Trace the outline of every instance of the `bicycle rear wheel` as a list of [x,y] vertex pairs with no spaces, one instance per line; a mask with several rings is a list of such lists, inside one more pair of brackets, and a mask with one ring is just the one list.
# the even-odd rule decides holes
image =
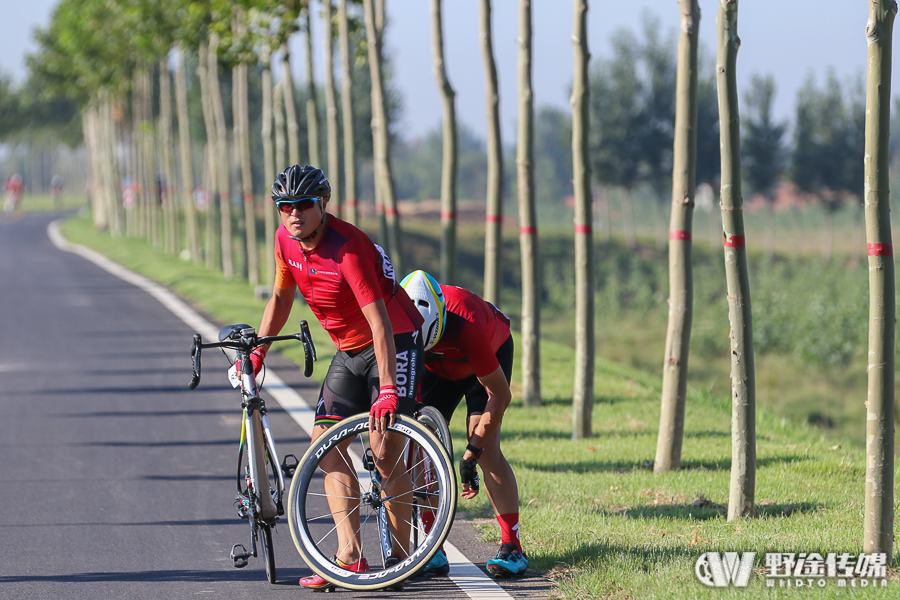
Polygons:
[[[288,520],[296,547],[309,566],[322,577],[338,586],[355,590],[375,590],[397,584],[409,578],[432,558],[448,535],[455,514],[457,495],[455,473],[445,447],[428,427],[411,418],[399,415],[390,431],[403,439],[402,459],[391,465],[377,464],[378,452],[370,447],[367,413],[362,413],[332,426],[313,442],[301,461],[291,484],[288,505]],[[383,557],[379,511],[386,509],[389,513],[396,507],[404,507],[412,514],[413,499],[425,499],[434,507],[435,522],[429,534],[422,535],[412,516],[406,517],[411,532],[409,540],[393,540],[409,547],[409,556],[388,568]],[[338,524],[358,520],[351,532],[369,563],[370,571],[361,573],[342,568],[333,558],[346,550],[346,542],[338,541]],[[391,477],[408,477],[413,484],[412,498],[392,497],[383,493],[380,478],[375,475],[380,471],[391,473]],[[325,461],[340,461],[344,469],[327,471],[321,464]],[[349,508],[333,513],[328,502],[343,503]],[[424,478],[419,474],[427,460],[431,476]],[[330,499],[325,484],[327,479],[332,490]]]
[[448,424],[438,409],[432,406],[424,406],[419,409],[417,419],[428,426],[432,431],[444,445],[450,458],[453,459],[453,451],[451,435]]
[[267,579],[272,584],[276,583],[276,571],[272,535],[272,528],[266,524],[259,524],[260,543],[265,564]]

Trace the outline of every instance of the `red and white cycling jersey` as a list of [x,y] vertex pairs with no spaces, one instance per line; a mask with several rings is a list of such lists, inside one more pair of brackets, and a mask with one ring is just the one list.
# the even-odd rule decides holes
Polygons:
[[354,226],[328,214],[325,232],[319,244],[313,250],[305,251],[283,226],[278,227],[275,237],[276,273],[275,286],[279,288],[291,288],[296,285],[325,330],[330,334],[339,350],[351,352],[365,348],[373,343],[372,331],[360,308],[380,299],[384,300],[394,334],[412,332],[420,327],[422,319],[406,292],[395,280],[393,268],[387,255],[360,230]]

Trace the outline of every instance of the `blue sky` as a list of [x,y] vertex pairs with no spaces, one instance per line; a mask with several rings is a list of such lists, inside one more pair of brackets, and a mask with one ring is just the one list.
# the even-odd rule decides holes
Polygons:
[[[860,0],[749,0],[740,2],[739,28],[742,44],[738,58],[739,85],[746,85],[753,74],[772,74],[777,81],[776,115],[786,119],[792,116],[796,93],[811,73],[821,85],[830,67],[843,79],[864,72],[866,61],[865,27],[868,13],[867,2]],[[387,0],[389,24],[386,36],[386,48],[394,62],[397,82],[404,99],[403,132],[416,137],[439,126],[441,115],[440,101],[432,70],[429,0]],[[478,0],[444,0],[445,51],[449,76],[457,94],[458,119],[481,136],[485,128],[484,74],[478,35]],[[566,109],[572,76],[571,3],[560,0],[533,0],[534,22],[534,84],[536,105],[551,104]],[[639,32],[645,11],[657,17],[665,30],[676,31],[679,21],[677,0],[594,1],[589,12],[589,43],[594,57],[609,56],[611,34],[624,28]],[[55,0],[0,0],[0,69],[20,81],[25,75],[24,54],[35,49],[31,29],[48,24]],[[501,88],[501,114],[504,139],[508,144],[514,134],[517,108],[516,73],[517,0],[494,0],[493,17],[495,51]],[[715,51],[717,0],[701,0],[701,41],[712,55]],[[305,78],[302,44],[296,39],[294,52],[296,76]],[[315,39],[314,55],[320,53],[321,38]]]

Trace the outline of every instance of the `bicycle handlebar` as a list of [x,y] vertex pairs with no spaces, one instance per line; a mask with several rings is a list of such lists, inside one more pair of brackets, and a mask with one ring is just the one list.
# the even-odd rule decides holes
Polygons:
[[301,332],[297,334],[257,337],[254,331],[247,336],[242,331],[239,339],[227,339],[217,342],[203,343],[200,334],[194,334],[191,352],[192,362],[192,377],[188,387],[193,391],[199,384],[201,375],[201,349],[206,348],[228,348],[248,353],[258,347],[270,344],[277,341],[296,340],[303,344],[304,352],[304,375],[309,378],[313,372],[313,364],[317,359],[315,347],[310,334],[307,321],[301,319],[300,326]]

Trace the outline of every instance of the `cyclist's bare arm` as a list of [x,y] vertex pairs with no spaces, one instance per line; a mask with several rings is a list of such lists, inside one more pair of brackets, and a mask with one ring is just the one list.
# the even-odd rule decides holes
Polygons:
[[[287,322],[293,305],[296,289],[296,285],[286,288],[273,287],[273,293],[266,306],[258,332],[259,337],[278,335]],[[268,351],[268,345],[262,348]]]
[[[482,377],[478,377],[479,382],[485,387],[488,397],[485,410],[475,425],[469,437],[469,443],[476,448],[483,448],[487,441],[499,430],[502,418],[511,400],[511,392],[504,373],[500,366],[491,373]],[[468,459],[473,458],[472,452],[467,450],[462,457]]]

